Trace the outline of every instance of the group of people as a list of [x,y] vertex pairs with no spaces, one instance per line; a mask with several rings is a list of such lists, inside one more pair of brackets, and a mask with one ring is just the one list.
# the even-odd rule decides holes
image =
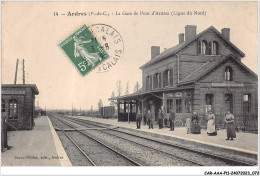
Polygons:
[[[149,109],[148,111],[145,111],[144,116],[144,125],[148,124],[149,129],[153,129],[154,125],[154,119],[152,114]],[[164,121],[166,126],[167,125],[168,119],[166,118],[164,118],[164,114],[160,108],[157,115],[158,119],[159,129],[163,129],[163,123]],[[175,114],[173,110],[174,109],[171,109],[169,115],[170,130],[173,131],[174,131],[174,126]],[[142,119],[142,115],[139,110],[136,115],[137,129],[140,129]]]
[[[233,140],[236,136],[234,121],[234,115],[229,112],[231,111],[227,111],[225,117],[224,121],[226,125],[227,136],[226,140],[230,140],[229,139]],[[186,121],[187,132],[188,134],[192,133],[195,134],[199,134],[201,133],[201,129],[199,123],[198,124],[199,118],[199,117],[196,111],[194,111],[191,121],[188,117]],[[212,111],[209,111],[209,113],[206,118],[208,122],[207,123],[207,133],[209,136],[213,136],[217,135],[216,127],[215,122],[215,116]]]
[[[186,120],[186,124],[187,134],[201,134],[201,128],[199,122],[199,116],[197,112],[198,111],[194,111],[191,120],[189,116]],[[232,139],[236,138],[235,128],[234,121],[234,116],[229,112],[231,111],[227,111],[226,113],[224,122],[226,123],[227,136],[226,140]],[[206,118],[208,122],[207,123],[207,134],[211,136],[213,136],[217,135],[216,127],[215,122],[215,116],[212,111],[209,111],[209,113]],[[144,117],[144,125],[148,124],[149,129],[153,129],[154,119],[152,114],[149,109],[147,112],[145,110]],[[170,130],[170,131],[174,131],[174,129],[175,113],[173,109],[171,109],[169,114]],[[160,108],[157,115],[158,119],[159,129],[163,129],[164,115]],[[139,110],[136,116],[137,125],[137,129],[140,129],[142,119],[142,115]]]

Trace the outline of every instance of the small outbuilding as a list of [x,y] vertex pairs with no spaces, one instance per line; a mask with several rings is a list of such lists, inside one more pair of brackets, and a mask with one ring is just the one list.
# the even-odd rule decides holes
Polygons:
[[2,122],[6,122],[8,130],[32,130],[32,129],[34,125],[34,117],[36,116],[35,111],[35,95],[39,95],[39,92],[36,85],[34,84],[2,84],[1,101],[2,102],[1,107]]

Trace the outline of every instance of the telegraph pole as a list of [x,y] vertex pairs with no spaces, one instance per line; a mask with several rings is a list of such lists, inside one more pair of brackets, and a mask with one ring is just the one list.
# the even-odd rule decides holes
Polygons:
[[24,58],[23,60],[23,84],[25,84],[25,73],[24,62]]
[[17,78],[18,67],[19,59],[17,59],[16,66],[15,75],[14,84],[16,84]]

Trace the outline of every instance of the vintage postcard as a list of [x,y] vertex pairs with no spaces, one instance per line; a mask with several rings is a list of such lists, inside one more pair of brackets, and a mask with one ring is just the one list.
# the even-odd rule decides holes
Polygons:
[[[95,2],[15,1],[2,1],[1,6],[1,163],[4,175],[26,173],[7,166],[56,166],[57,174],[95,174],[102,175],[113,174],[144,175],[259,175],[258,148],[258,25],[258,1],[241,2],[208,2],[183,2],[179,1],[169,2],[111,2],[105,1]],[[28,171],[37,174],[55,174],[56,171],[43,168]],[[148,166],[135,169],[121,166]]]

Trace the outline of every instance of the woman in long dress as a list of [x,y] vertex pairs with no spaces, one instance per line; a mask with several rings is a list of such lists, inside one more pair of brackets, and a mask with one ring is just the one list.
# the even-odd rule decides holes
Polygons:
[[209,136],[217,135],[215,127],[215,115],[211,112],[213,111],[210,111],[207,117],[208,122],[207,125],[207,134],[211,135]]
[[191,133],[196,134],[201,134],[201,129],[199,123],[199,117],[197,113],[197,111],[194,111],[191,122]]
[[234,116],[229,112],[231,111],[227,111],[226,113],[225,120],[227,131],[227,139],[225,140],[229,140],[231,138],[232,141],[234,137],[235,139],[236,137],[234,122]]

